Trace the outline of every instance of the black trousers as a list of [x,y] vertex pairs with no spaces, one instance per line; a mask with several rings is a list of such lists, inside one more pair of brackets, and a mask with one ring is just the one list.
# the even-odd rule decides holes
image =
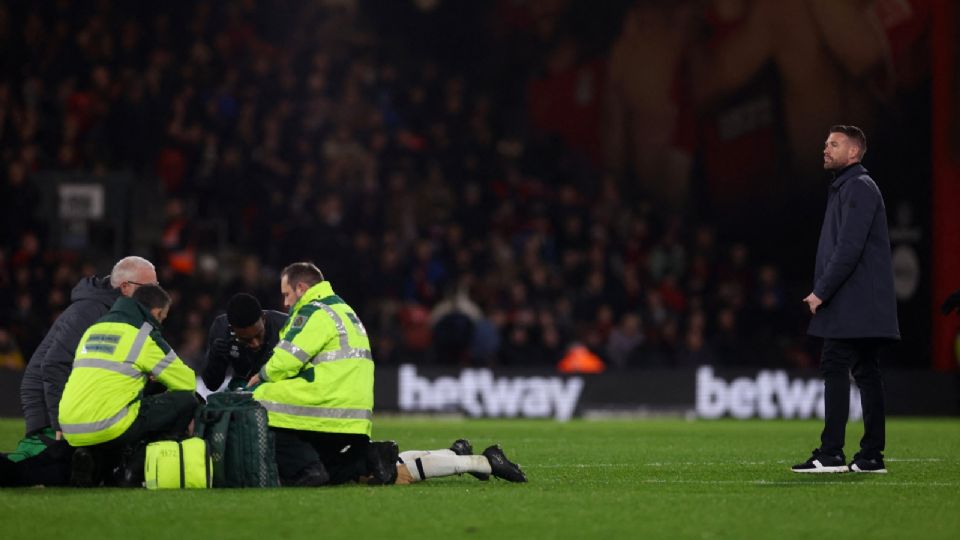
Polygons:
[[110,441],[88,447],[96,456],[99,471],[103,480],[109,484],[117,480],[114,475],[124,473],[124,469],[128,469],[125,474],[135,482],[143,477],[146,443],[162,439],[177,440],[186,436],[189,424],[194,417],[198,402],[193,391],[168,391],[157,394],[147,395],[142,397],[137,417],[131,425],[122,435]]
[[168,391],[162,393],[144,396],[141,401],[138,416],[128,429],[120,437],[106,444],[134,444],[145,441],[159,440],[164,438],[171,439],[177,439],[185,436],[189,424],[194,417],[195,412],[198,402],[193,391]]
[[851,372],[860,392],[864,426],[864,434],[860,442],[860,455],[866,459],[881,458],[885,445],[885,408],[883,383],[879,367],[879,354],[888,340],[871,338],[851,339],[827,339],[823,343],[820,369],[825,385],[825,424],[821,436],[821,452],[831,455],[844,455],[845,431],[849,414],[850,384]]
[[56,486],[64,486],[69,484],[71,468],[71,460],[74,449],[64,440],[57,441],[40,434],[41,439],[46,444],[46,448],[37,454],[17,462],[12,462],[5,455],[0,455],[0,487],[16,487],[42,485],[49,487]]
[[358,477],[370,474],[367,462],[367,450],[370,443],[369,437],[365,435],[305,431],[276,428],[271,428],[275,434],[276,457],[279,475],[282,483],[288,483],[298,478],[305,468],[322,464],[330,476],[330,484],[340,484],[356,480]]

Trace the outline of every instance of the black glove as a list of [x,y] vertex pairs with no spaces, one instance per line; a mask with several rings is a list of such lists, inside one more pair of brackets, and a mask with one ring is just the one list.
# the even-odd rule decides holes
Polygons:
[[960,313],[960,290],[957,290],[948,296],[944,301],[943,305],[941,306],[941,310],[944,315],[948,314],[952,311],[956,310],[959,315]]
[[240,345],[236,340],[224,338],[219,338],[214,340],[212,346],[215,356],[227,359],[237,359],[240,355]]

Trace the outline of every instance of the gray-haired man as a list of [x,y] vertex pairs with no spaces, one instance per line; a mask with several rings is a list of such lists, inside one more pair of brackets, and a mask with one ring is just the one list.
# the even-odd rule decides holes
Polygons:
[[[108,311],[119,296],[130,297],[139,286],[158,283],[155,267],[150,261],[138,256],[128,256],[117,262],[109,276],[82,278],[71,292],[71,303],[56,320],[29,360],[21,382],[21,405],[25,420],[25,437],[15,451],[5,456],[7,461],[21,462],[45,450],[53,440],[62,439],[58,420],[60,399],[71,370],[77,345],[86,330]],[[44,477],[35,482],[25,478],[26,483],[58,484],[57,478]],[[7,480],[0,477],[0,485]],[[8,464],[0,463],[5,469]]]

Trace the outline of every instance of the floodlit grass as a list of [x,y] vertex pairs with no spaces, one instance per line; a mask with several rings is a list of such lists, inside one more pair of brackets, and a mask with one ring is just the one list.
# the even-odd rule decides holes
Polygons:
[[[509,457],[523,465],[530,483],[480,482],[468,476],[432,480],[411,486],[254,490],[164,491],[105,489],[85,490],[37,488],[0,490],[0,537],[7,539],[164,538],[261,539],[284,538],[446,538],[813,538],[957,539],[960,528],[960,420],[895,419],[888,422],[887,475],[800,475],[789,472],[789,465],[804,460],[817,444],[821,423],[814,421],[734,421],[626,420],[589,422],[433,420],[386,418],[375,422],[375,437],[398,439],[402,449],[446,448],[457,437],[471,438],[476,451],[500,441]],[[12,449],[22,429],[20,420],[0,421],[0,448]],[[853,454],[862,429],[854,422],[848,432],[848,454]]]

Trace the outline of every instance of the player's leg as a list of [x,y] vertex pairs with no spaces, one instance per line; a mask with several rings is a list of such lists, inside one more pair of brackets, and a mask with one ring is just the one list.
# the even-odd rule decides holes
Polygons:
[[[452,456],[468,456],[473,454],[472,444],[467,439],[458,439],[453,443],[449,449],[442,449],[426,451],[418,450],[411,450],[403,452],[399,455],[398,472],[398,478],[408,480],[402,483],[409,483],[424,480],[423,475],[418,475],[419,471],[415,468],[417,459],[429,455]],[[468,472],[472,475],[481,480],[485,481],[489,479],[490,474],[487,472]],[[409,464],[413,469],[413,473],[417,473],[415,478],[405,464]],[[436,460],[428,460],[428,465],[430,461],[438,461]]]
[[462,439],[455,442],[451,449],[432,451],[408,451],[401,454],[398,466],[398,477],[405,481],[397,483],[411,483],[433,478],[468,473],[482,480],[488,479],[491,474],[500,478],[515,482],[526,482],[526,477],[518,466],[507,459],[499,445],[488,447],[482,455],[472,455],[472,448],[468,441]]
[[444,455],[453,456],[458,454],[448,449],[441,449],[437,450],[410,450],[399,453],[400,462],[412,462],[416,459],[428,455]]
[[491,474],[491,468],[488,459],[484,456],[458,456],[452,453],[434,453],[430,451],[411,451],[401,453],[401,460],[398,464],[398,477],[409,478],[410,482],[418,482],[431,478],[435,478],[467,473]]

